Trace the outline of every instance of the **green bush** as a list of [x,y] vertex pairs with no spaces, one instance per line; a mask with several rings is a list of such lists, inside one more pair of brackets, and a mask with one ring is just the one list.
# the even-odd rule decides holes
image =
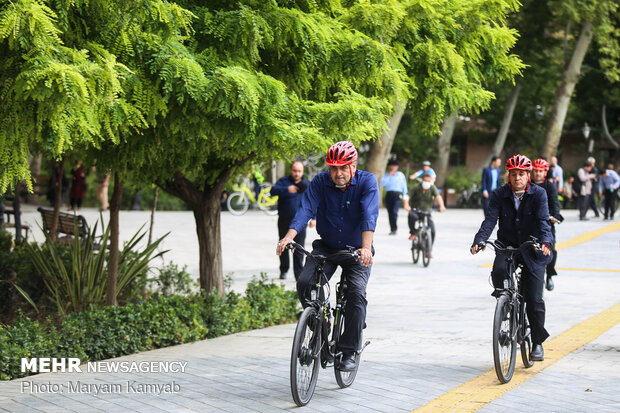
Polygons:
[[78,357],[83,362],[112,358],[147,350],[185,343],[270,325],[294,321],[298,305],[296,293],[270,281],[262,274],[259,279],[254,279],[248,286],[245,297],[231,291],[222,297],[214,293],[193,294],[187,297],[181,296],[160,297],[138,304],[130,304],[120,307],[108,307],[98,310],[69,313],[60,323],[55,323],[49,318],[40,322],[20,315],[11,326],[0,324],[0,381],[21,377],[27,374],[20,371],[20,357]]

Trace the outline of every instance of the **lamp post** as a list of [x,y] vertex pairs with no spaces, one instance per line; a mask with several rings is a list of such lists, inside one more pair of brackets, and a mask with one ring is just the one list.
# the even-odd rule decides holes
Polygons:
[[582,129],[582,132],[586,141],[588,155],[591,155],[593,148],[594,141],[589,139],[591,129],[587,123],[586,121]]

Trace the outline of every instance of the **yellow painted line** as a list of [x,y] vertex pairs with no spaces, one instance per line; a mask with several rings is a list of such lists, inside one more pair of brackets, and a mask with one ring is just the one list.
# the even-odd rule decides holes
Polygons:
[[460,386],[417,409],[412,412],[473,412],[483,407],[510,390],[518,386],[546,368],[550,366],[575,350],[590,342],[620,322],[620,302],[604,311],[584,321],[545,343],[545,362],[535,362],[534,367],[523,369],[519,355],[517,359],[517,368],[511,382],[504,384],[500,384],[493,369]]
[[566,268],[556,268],[556,270],[567,271],[577,271],[596,272],[620,272],[620,269],[599,269],[579,268],[572,268],[568,267]]
[[[563,241],[556,244],[556,250],[560,250],[566,248],[578,245],[579,244],[587,242],[595,238],[605,234],[613,231],[620,230],[620,221],[615,223],[608,225],[602,228],[584,233],[580,235],[569,240]],[[491,268],[493,264],[491,261],[491,263],[483,264],[478,267],[480,268]]]

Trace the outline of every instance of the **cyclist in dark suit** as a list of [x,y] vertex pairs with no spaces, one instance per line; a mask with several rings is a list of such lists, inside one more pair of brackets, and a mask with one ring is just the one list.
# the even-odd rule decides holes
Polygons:
[[[343,371],[351,371],[355,369],[355,352],[360,349],[361,333],[365,323],[367,302],[366,297],[366,288],[370,274],[372,259],[374,253],[373,240],[379,209],[379,195],[377,179],[374,175],[368,172],[357,170],[357,152],[352,142],[342,141],[333,145],[327,152],[326,163],[329,167],[329,171],[318,174],[311,182],[308,188],[303,194],[301,207],[290,225],[288,232],[278,243],[276,252],[279,256],[299,232],[303,230],[310,219],[316,216],[316,228],[321,239],[313,241],[313,254],[331,255],[350,246],[355,247],[361,256],[359,261],[349,258],[335,264],[328,262],[324,268],[326,275],[331,277],[339,264],[347,278],[346,303],[345,313],[346,317],[344,331],[339,343],[343,356],[338,368]],[[300,301],[304,306],[308,293],[315,282],[313,279],[315,262],[308,258],[297,283],[297,289]]]
[[[556,240],[555,227],[556,222],[562,222],[563,218],[560,212],[560,204],[556,187],[553,179],[548,179],[548,173],[550,166],[546,160],[539,158],[533,162],[532,180],[536,184],[542,187],[546,192],[548,200],[548,204],[551,221],[551,230],[553,237],[554,245]],[[553,258],[546,268],[546,289],[550,291],[554,290],[553,276],[557,275],[555,264],[557,260],[557,251],[553,247],[552,252]]]
[[[519,154],[508,159],[506,169],[509,173],[509,183],[492,192],[486,217],[474,238],[474,242],[470,250],[473,255],[479,251],[479,243],[486,241],[491,235],[496,224],[500,220],[496,239],[506,246],[518,247],[532,236],[536,237],[542,246],[541,251],[530,249],[523,251],[520,259],[524,265],[522,283],[528,318],[530,322],[533,347],[530,357],[535,361],[541,361],[545,358],[542,344],[549,335],[545,328],[545,304],[542,296],[543,292],[545,266],[549,263],[553,240],[549,219],[548,202],[546,192],[540,186],[530,184],[529,174],[532,169],[531,159]],[[503,288],[503,283],[506,278],[505,255],[497,252],[491,274],[495,289],[494,296]]]

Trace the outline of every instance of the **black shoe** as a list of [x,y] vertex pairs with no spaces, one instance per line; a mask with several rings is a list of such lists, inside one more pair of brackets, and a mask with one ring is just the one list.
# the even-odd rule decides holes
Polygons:
[[533,361],[543,361],[544,359],[544,352],[543,348],[541,344],[534,344],[532,350],[530,354],[530,359]]
[[501,289],[495,289],[491,294],[493,297],[498,298],[499,298],[503,290]]
[[580,218],[581,221],[587,221],[590,219],[583,217],[585,218]]
[[287,278],[286,272],[281,272],[279,278],[283,280]]
[[395,235],[398,233],[396,232],[398,231],[394,230],[390,232],[389,235]]
[[356,369],[355,353],[343,353],[342,358],[338,366],[338,370],[346,372],[350,372]]
[[547,276],[546,284],[546,288],[548,291],[552,291],[554,288],[554,283],[552,279],[552,276]]

